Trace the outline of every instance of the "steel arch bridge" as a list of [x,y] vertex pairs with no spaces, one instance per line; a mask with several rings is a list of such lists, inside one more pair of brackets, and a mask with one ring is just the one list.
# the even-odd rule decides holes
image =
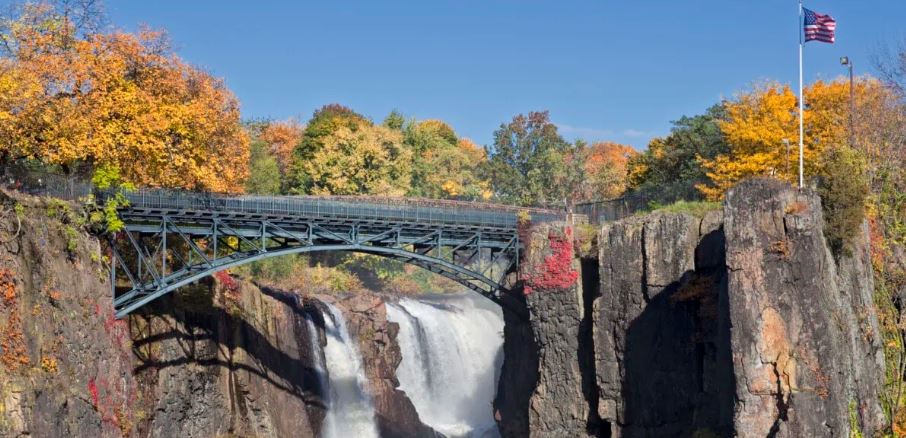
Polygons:
[[[416,265],[451,279],[497,302],[506,275],[518,268],[521,246],[517,229],[518,210],[510,207],[460,202],[415,202],[402,199],[346,197],[288,197],[230,196],[151,190],[125,193],[129,205],[117,211],[126,226],[109,238],[113,259],[111,276],[116,316],[121,318],[171,291],[228,268],[271,257],[318,251],[349,251],[377,255]],[[534,210],[529,213],[534,221],[559,219],[559,213],[546,210]]]

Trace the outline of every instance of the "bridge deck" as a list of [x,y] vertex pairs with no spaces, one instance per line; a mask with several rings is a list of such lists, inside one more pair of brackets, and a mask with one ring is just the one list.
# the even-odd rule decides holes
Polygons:
[[[352,199],[347,197],[261,196],[232,196],[201,194],[155,190],[143,190],[125,194],[131,205],[122,212],[132,217],[138,217],[145,214],[208,217],[216,216],[247,217],[291,220],[300,217],[315,219],[363,222],[451,226],[455,228],[516,229],[519,209],[501,205],[459,202],[424,202],[412,203],[404,199],[380,198],[369,199],[364,197]],[[562,219],[562,214],[552,210],[526,209],[533,222]]]

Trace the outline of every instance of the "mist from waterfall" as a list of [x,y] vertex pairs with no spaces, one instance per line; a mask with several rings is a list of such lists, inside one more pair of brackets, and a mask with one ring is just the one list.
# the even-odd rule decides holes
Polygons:
[[356,341],[350,335],[347,329],[345,319],[340,310],[331,304],[325,303],[329,312],[324,318],[325,332],[327,339],[324,354],[328,372],[328,407],[322,434],[322,438],[346,438],[353,437],[370,438],[379,436],[374,417],[374,406],[366,389],[367,383]]
[[415,407],[422,422],[448,437],[499,437],[493,414],[493,402],[502,361],[503,320],[500,308],[483,297],[468,294],[435,296],[416,299],[403,298],[397,304],[387,303],[388,319],[399,324],[398,342],[402,351],[402,360],[396,374],[400,384],[399,388],[405,392]]

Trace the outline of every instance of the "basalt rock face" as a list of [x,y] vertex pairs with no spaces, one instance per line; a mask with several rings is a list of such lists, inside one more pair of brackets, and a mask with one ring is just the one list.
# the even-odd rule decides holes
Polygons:
[[[636,437],[687,436],[849,436],[853,424],[867,437],[885,425],[878,398],[884,369],[878,324],[872,301],[873,284],[866,231],[855,238],[853,254],[834,260],[824,240],[820,199],[811,191],[799,191],[776,181],[752,180],[730,191],[722,208],[699,217],[674,213],[656,213],[602,225],[596,239],[597,252],[577,254],[582,260],[555,260],[557,241],[567,228],[562,225],[543,225],[523,235],[528,250],[523,264],[524,300],[506,296],[529,313],[525,319],[507,318],[505,332],[505,360],[495,408],[503,436],[613,436]],[[563,286],[562,278],[545,271],[554,265],[560,274],[580,271],[581,281]]]
[[595,368],[599,393],[598,410],[601,418],[611,423],[611,433],[616,436],[687,436],[708,431],[722,435],[730,434],[732,420],[733,384],[730,363],[729,326],[727,308],[727,275],[723,259],[724,236],[720,224],[720,212],[713,212],[700,219],[684,214],[653,214],[604,225],[599,235],[600,293],[594,304],[594,336]]
[[494,402],[494,414],[502,437],[529,437],[529,404],[539,377],[539,365],[538,348],[532,327],[527,317],[528,311],[525,297],[517,287],[517,290],[503,294],[502,299],[504,303],[504,342],[503,349],[504,359],[501,369],[497,392]]
[[156,401],[147,436],[169,437],[174,436],[201,437],[227,435],[274,437],[293,436],[316,437],[326,410],[309,341],[313,335],[323,343],[323,332],[311,333],[305,318],[306,311],[296,295],[269,290],[260,290],[251,284],[222,275],[214,288],[205,285],[183,288],[172,296],[161,299],[149,308],[130,318],[137,366],[136,372],[144,388]]
[[872,302],[873,285],[865,233],[857,238],[853,255],[835,261],[824,242],[819,198],[810,192],[798,192],[783,184],[770,181],[754,181],[731,190],[727,195],[725,226],[729,275],[729,309],[733,327],[731,332],[737,401],[735,407],[734,426],[738,436],[850,436],[851,414],[865,436],[872,436],[884,423],[878,396],[884,368],[877,321]]
[[75,219],[81,215],[63,204],[5,192],[0,194],[0,436],[60,437],[73,436],[116,437],[131,434],[141,434],[150,413],[149,404],[133,374],[128,328],[125,322],[114,320],[107,271],[103,263],[98,242],[78,233]]
[[397,341],[399,329],[398,324],[388,321],[385,302],[382,297],[365,293],[360,293],[336,300],[331,297],[321,297],[320,299],[333,302],[342,310],[350,334],[357,340],[361,358],[375,410],[375,418],[380,435],[387,438],[401,437],[433,437],[438,436],[432,429],[422,423],[412,403],[403,391],[397,389],[399,383],[395,373],[403,357]]
[[599,235],[600,295],[594,302],[594,344],[599,416],[610,422],[613,436],[689,436],[697,433],[744,436],[849,436],[851,418],[867,437],[883,426],[878,394],[884,367],[877,320],[872,304],[872,276],[865,233],[856,238],[854,254],[834,260],[825,243],[820,199],[812,192],[800,192],[776,181],[752,180],[730,191],[722,211],[709,213],[702,219],[676,214],[654,214],[604,225]]
[[[528,320],[513,311],[505,312],[505,362],[495,405],[500,429],[503,436],[580,436],[586,434],[589,406],[584,399],[582,370],[580,366],[580,326],[584,317],[582,287],[578,280],[580,265],[573,255],[571,230],[561,224],[551,224],[534,228],[525,239],[526,252],[522,268],[523,278],[535,278],[535,281],[526,281],[524,300],[508,297],[510,307],[525,305],[528,310]],[[557,242],[569,247],[555,248]]]

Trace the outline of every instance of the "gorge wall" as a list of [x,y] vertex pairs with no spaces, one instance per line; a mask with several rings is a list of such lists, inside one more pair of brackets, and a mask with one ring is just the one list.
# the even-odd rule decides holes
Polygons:
[[108,271],[102,248],[96,239],[79,230],[82,212],[61,202],[4,192],[0,197],[0,436],[89,436],[210,437],[214,436],[315,437],[321,432],[327,407],[323,354],[313,354],[313,346],[322,349],[326,343],[324,328],[325,303],[331,303],[342,309],[350,331],[358,341],[375,407],[375,419],[382,437],[436,436],[432,430],[420,422],[409,399],[398,389],[394,373],[400,361],[396,325],[387,321],[383,299],[369,294],[349,297],[311,296],[259,287],[222,273],[196,285],[182,288],[122,321],[113,318]]
[[[852,254],[835,260],[824,242],[820,201],[815,195],[774,182],[755,179],[730,191],[722,209],[699,216],[659,212],[602,225],[591,234],[553,223],[524,230],[523,286],[504,296],[504,358],[492,413],[505,437],[646,436],[848,436],[853,425],[868,437],[885,425],[878,400],[884,364],[872,298],[872,276],[865,233],[857,237]],[[373,407],[375,426],[382,436],[438,436],[419,419],[412,401],[400,390],[396,372],[402,360],[398,324],[388,321],[385,298],[372,294],[330,297],[269,289],[223,274],[172,294],[124,321],[114,320],[103,251],[96,239],[78,231],[79,214],[57,202],[4,193],[0,202],[0,436],[319,436],[329,407],[324,380],[327,306],[338,308],[357,344]]]
[[531,232],[522,276],[527,286],[525,296],[507,298],[526,307],[529,318],[507,320],[506,355],[499,391],[522,396],[498,396],[496,411],[504,436],[849,436],[852,426],[868,437],[883,427],[885,421],[878,401],[884,365],[872,295],[872,278],[866,234],[857,237],[853,254],[835,260],[825,244],[820,199],[812,192],[795,190],[777,181],[751,180],[730,191],[722,208],[700,218],[685,214],[655,213],[603,225],[597,231],[594,249],[579,248],[569,267],[581,271],[580,280],[566,284],[549,281],[550,267],[557,265],[556,236],[571,233],[563,224],[536,228]]

